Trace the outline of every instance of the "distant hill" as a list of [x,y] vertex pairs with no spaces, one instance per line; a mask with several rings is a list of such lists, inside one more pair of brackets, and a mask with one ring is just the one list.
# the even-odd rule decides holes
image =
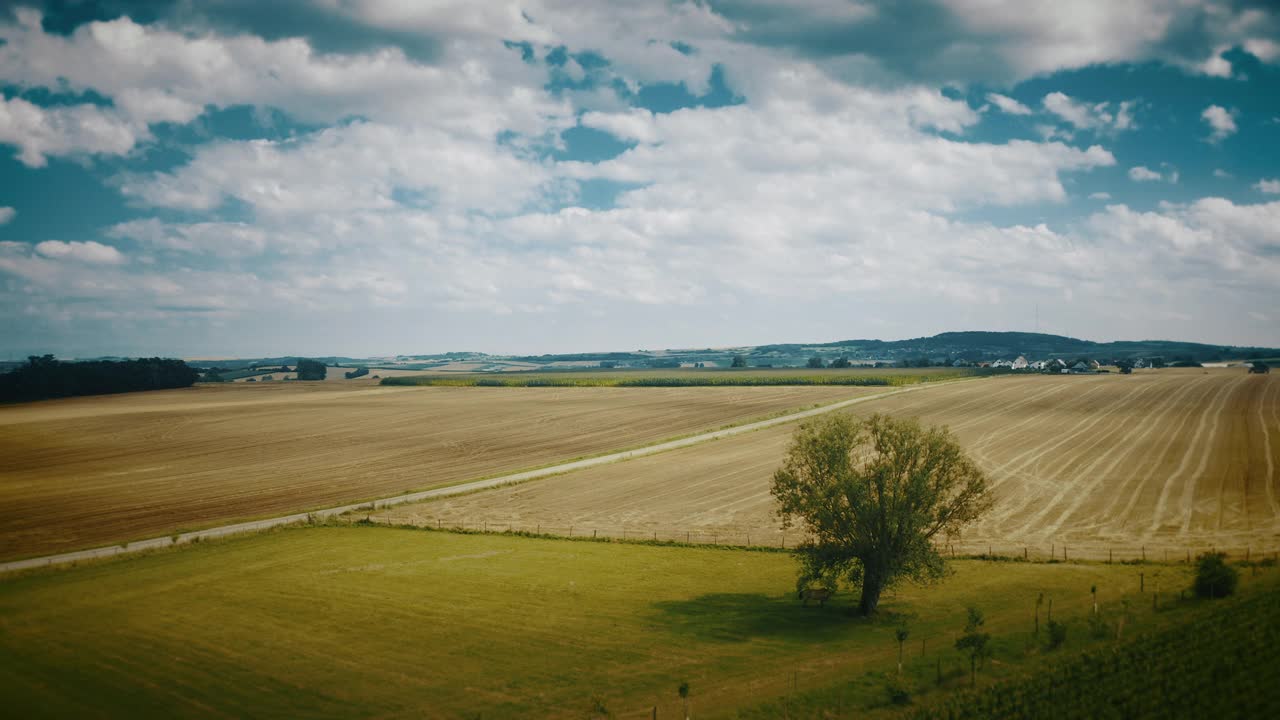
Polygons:
[[[331,366],[379,368],[447,372],[491,372],[579,370],[588,367],[644,368],[683,367],[726,368],[741,354],[749,367],[803,367],[816,355],[827,365],[841,357],[857,365],[885,364],[918,366],[951,364],[959,360],[973,363],[1025,357],[1030,361],[1058,358],[1068,361],[1081,358],[1109,361],[1160,358],[1167,363],[1182,362],[1193,363],[1280,358],[1280,348],[1229,346],[1162,340],[1117,341],[1103,343],[1050,334],[1018,332],[962,331],[902,340],[855,339],[823,343],[796,343],[753,346],[526,355],[493,355],[476,352],[457,352],[366,358],[334,356],[310,357]],[[300,356],[189,361],[200,370],[218,368],[226,378],[238,373],[250,374],[254,368],[296,364]]]
[[1200,362],[1270,357],[1277,353],[1273,348],[1228,346],[1160,340],[1122,341],[1102,343],[1051,334],[1016,332],[965,331],[943,333],[933,336],[896,341],[852,340],[818,344],[795,344],[759,346],[751,349],[751,356],[772,356],[786,357],[809,353],[824,357],[846,355],[853,359],[873,359],[897,360],[912,358],[984,360],[1012,359],[1022,354],[1029,359],[1088,357],[1105,360],[1162,357],[1168,361],[1185,360]]

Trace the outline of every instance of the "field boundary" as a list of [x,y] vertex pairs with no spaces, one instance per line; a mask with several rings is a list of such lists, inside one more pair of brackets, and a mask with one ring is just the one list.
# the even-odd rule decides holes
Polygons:
[[863,403],[970,379],[959,378],[951,380],[914,384],[759,421],[684,437],[651,445],[479,480],[310,511],[219,526],[119,544],[0,563],[0,574],[28,569],[104,558],[240,534],[257,532],[280,526],[302,523],[359,511],[373,511],[391,506],[480,491],[563,474],[586,468],[652,455],[801,420]]

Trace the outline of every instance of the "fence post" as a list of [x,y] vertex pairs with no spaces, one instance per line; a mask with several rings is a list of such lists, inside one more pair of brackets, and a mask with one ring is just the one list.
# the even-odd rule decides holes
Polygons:
[[596,539],[597,535],[598,530],[594,529],[593,528],[593,532],[592,537]]
[[1108,564],[1111,564],[1113,561],[1113,551],[1110,547],[1109,550],[1109,555]]
[[686,544],[691,544],[690,537],[691,539],[691,534],[688,530],[686,533]]
[[1028,550],[1026,546],[1024,546],[1024,561],[1028,560],[1029,558]]

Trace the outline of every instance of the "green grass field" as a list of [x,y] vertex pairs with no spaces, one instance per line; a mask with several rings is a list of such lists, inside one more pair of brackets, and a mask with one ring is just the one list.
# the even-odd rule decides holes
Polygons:
[[1176,617],[1180,611],[1152,614],[1136,595],[1139,571],[1167,591],[1187,586],[1187,567],[956,561],[954,575],[934,588],[906,587],[886,599],[881,616],[870,622],[849,615],[856,598],[842,594],[824,608],[802,608],[794,597],[794,562],[786,553],[656,546],[350,526],[297,528],[58,571],[39,571],[0,582],[0,691],[15,716],[303,716],[586,717],[595,695],[617,717],[678,716],[677,684],[689,681],[698,717],[724,717],[789,696],[857,679],[852,704],[883,703],[883,679],[896,665],[895,627],[904,622],[912,629],[907,657],[942,658],[949,673],[961,672],[962,660],[951,646],[970,604],[984,609],[999,652],[986,676],[999,677],[1027,657],[1034,599],[1039,591],[1054,599],[1054,617],[1072,622],[1069,649],[1084,644],[1090,585],[1097,584],[1104,614],[1115,611],[1126,592],[1134,609],[1129,631]]
[[383,378],[382,385],[529,387],[677,387],[732,386],[823,385],[854,386],[897,386],[967,377],[991,372],[960,368],[924,368],[912,369],[855,367],[843,369],[763,368],[719,369],[715,368],[697,369],[692,368],[641,370],[577,370],[495,373],[440,373]]

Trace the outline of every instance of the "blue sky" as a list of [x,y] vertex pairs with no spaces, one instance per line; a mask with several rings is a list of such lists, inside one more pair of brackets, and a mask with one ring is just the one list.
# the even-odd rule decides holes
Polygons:
[[961,329],[1018,330],[1039,330],[1099,340],[1156,338],[1280,347],[1280,14],[1271,3],[1241,0],[1054,3],[1005,0],[581,3],[542,0],[491,3],[303,0],[190,2],[6,2],[0,13],[0,357],[34,353],[209,356],[426,353],[453,350],[530,353],[911,337]]

